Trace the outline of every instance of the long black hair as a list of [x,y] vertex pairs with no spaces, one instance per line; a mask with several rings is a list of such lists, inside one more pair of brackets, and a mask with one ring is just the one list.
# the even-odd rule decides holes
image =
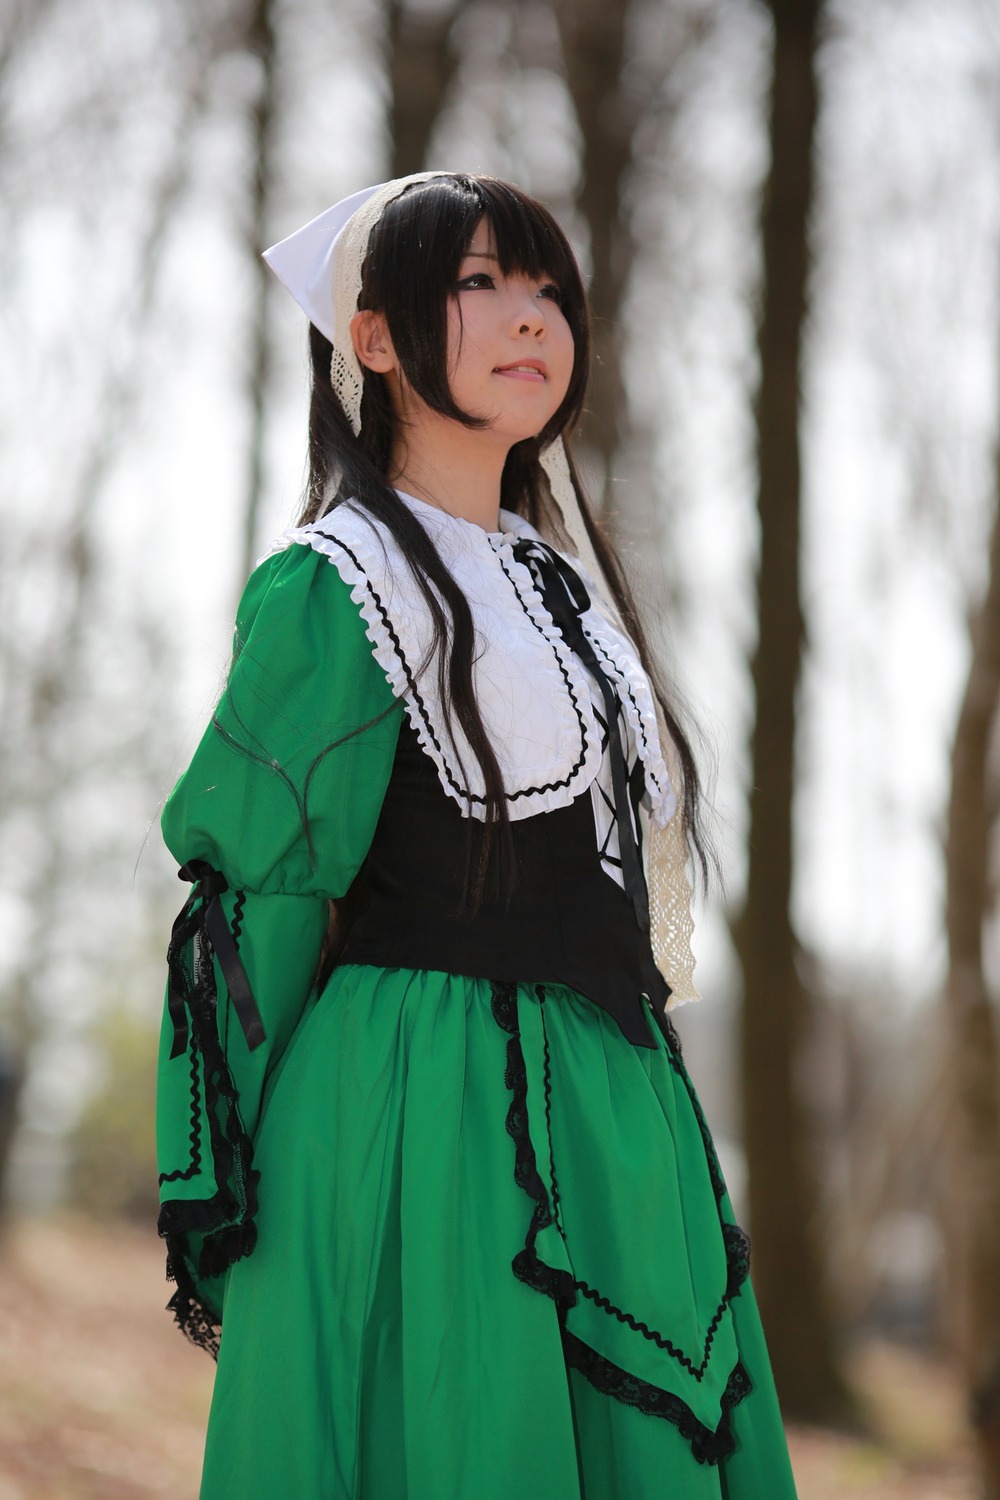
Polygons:
[[[359,307],[383,314],[407,383],[432,409],[473,429],[486,423],[457,407],[448,385],[447,328],[449,298],[454,297],[461,263],[482,217],[488,220],[501,273],[551,278],[558,289],[560,306],[574,337],[575,361],[565,398],[541,433],[511,447],[501,478],[501,505],[540,527],[550,512],[539,454],[550,441],[575,429],[582,412],[589,366],[590,340],[586,296],[577,262],[562,230],[541,203],[496,178],[455,174],[413,184],[392,201],[372,230],[363,267]],[[330,382],[332,345],[314,325],[310,327],[312,385],[309,420],[309,479],[300,524],[310,523],[348,499],[391,532],[425,598],[433,623],[433,653],[442,701],[462,730],[479,765],[485,787],[485,827],[472,872],[470,895],[477,905],[485,888],[509,869],[510,827],[502,775],[479,711],[474,688],[475,633],[469,605],[422,525],[394,491],[389,478],[396,420],[384,377],[365,368],[360,437],[355,435]],[[623,620],[637,648],[674,741],[683,772],[682,803],[686,826],[704,874],[707,865],[699,818],[700,784],[691,748],[656,671],[635,604],[618,559],[591,514],[570,457],[581,514]]]

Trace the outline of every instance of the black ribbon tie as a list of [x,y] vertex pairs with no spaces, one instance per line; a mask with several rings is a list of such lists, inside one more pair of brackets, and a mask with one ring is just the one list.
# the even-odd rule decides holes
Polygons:
[[628,771],[619,718],[620,697],[583,628],[582,617],[592,606],[585,584],[569,563],[543,541],[520,537],[513,545],[514,557],[529,570],[544,605],[567,645],[581,661],[599,688],[603,698],[608,722],[608,745],[622,873],[626,893],[633,906],[640,930],[647,934],[650,929],[648,895],[636,833],[632,821],[628,791]]
[[203,956],[200,949],[201,942],[206,936],[211,950],[218,959],[232,1004],[243,1031],[249,1051],[253,1051],[265,1040],[266,1034],[261,1015],[247,974],[228,923],[220,898],[229,889],[225,877],[205,861],[193,859],[179,869],[178,878],[192,883],[192,892],[173,925],[168,952],[169,975],[168,1010],[173,1026],[172,1059],[184,1053],[188,1047],[189,1025],[186,998],[187,985],[181,956],[188,943],[194,943],[194,962],[197,969]]

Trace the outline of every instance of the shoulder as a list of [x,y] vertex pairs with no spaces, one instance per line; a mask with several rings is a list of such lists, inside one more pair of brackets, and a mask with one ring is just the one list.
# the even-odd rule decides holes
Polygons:
[[327,596],[337,594],[340,608],[350,609],[366,626],[370,642],[374,625],[382,623],[383,600],[393,593],[393,579],[413,578],[402,551],[389,528],[351,501],[345,501],[315,522],[291,528],[278,538],[257,570],[275,568],[280,576],[325,579],[319,586]]
[[314,522],[288,530],[277,540],[263,567],[291,554],[298,560],[286,565],[298,572],[323,574],[336,581],[340,609],[351,611],[353,626],[373,663],[377,665],[394,697],[401,699],[411,693],[434,640],[434,625],[412,568],[390,527],[348,499]]
[[335,570],[329,567],[328,560],[304,547],[291,545],[294,533],[289,532],[277,542],[259,562],[246,582],[237,611],[237,637],[243,639],[263,621],[273,624],[282,619],[290,626],[300,622],[303,614],[331,612],[348,613],[350,602]]
[[287,674],[296,674],[312,664],[348,657],[370,656],[371,646],[351,579],[345,579],[331,557],[321,549],[302,544],[304,527],[285,533],[261,559],[247,581],[237,609],[233,656],[234,664],[242,658],[265,659],[271,664],[284,660]]
[[327,732],[330,718],[358,717],[369,719],[390,707],[394,693],[374,657],[367,625],[347,585],[328,556],[304,546],[288,544],[277,547],[259,562],[248,580],[238,605],[231,666],[216,714],[257,720],[264,711],[299,729],[306,719],[322,721]]

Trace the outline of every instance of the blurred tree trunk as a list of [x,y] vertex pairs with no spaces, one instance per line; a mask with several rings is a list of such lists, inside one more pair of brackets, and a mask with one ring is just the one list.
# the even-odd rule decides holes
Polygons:
[[[946,849],[946,928],[949,961],[946,1001],[952,1045],[953,1128],[950,1215],[959,1273],[951,1279],[960,1299],[960,1339],[971,1415],[977,1436],[985,1500],[1000,1500],[1000,1256],[996,1245],[1000,1220],[1000,1081],[996,1019],[984,972],[983,929],[990,902],[989,862],[991,837],[989,751],[1000,699],[1000,504],[990,538],[988,591],[971,627],[972,657],[953,744]],[[1000,442],[997,451],[997,493],[1000,497]]]
[[637,110],[622,84],[630,0],[553,0],[562,43],[567,86],[572,97],[582,136],[582,179],[578,203],[588,226],[591,248],[592,272],[589,294],[593,323],[594,355],[585,434],[596,455],[601,474],[594,495],[612,533],[615,519],[610,507],[611,476],[615,452],[623,442],[628,424],[628,408],[622,373],[623,335],[621,320],[623,302],[635,249],[631,215],[624,211],[624,192],[632,159],[632,142]]
[[751,667],[756,710],[751,750],[749,861],[746,903],[734,931],[744,979],[741,1066],[755,1284],[769,1342],[779,1392],[788,1415],[817,1422],[845,1418],[849,1406],[834,1358],[817,1231],[817,1176],[808,1154],[809,1116],[796,1092],[796,1068],[807,1011],[790,912],[795,774],[795,714],[803,641],[799,570],[800,498],[800,376],[809,266],[808,232],[813,190],[814,133],[817,113],[816,46],[822,0],[770,0],[774,26],[774,56],[770,106],[771,165],[762,203],[763,293],[758,337],[760,380],[755,409],[760,537],[758,588],[758,639]]
[[389,0],[387,7],[386,40],[386,68],[389,87],[390,178],[405,176],[425,169],[430,139],[456,69],[458,58],[451,36],[455,12],[454,4],[431,10],[411,7],[403,0]]
[[259,60],[260,76],[250,118],[250,156],[253,174],[250,194],[248,236],[254,283],[248,386],[250,425],[247,483],[243,516],[242,566],[238,582],[239,589],[253,568],[258,548],[259,515],[264,483],[264,454],[266,434],[266,408],[272,360],[269,316],[271,274],[260,254],[269,242],[269,209],[274,170],[273,165],[276,118],[276,6],[273,0],[251,0],[247,10],[244,49]]
[[5,730],[12,753],[0,769],[0,835],[8,815],[13,823],[29,808],[38,834],[38,852],[19,872],[18,889],[29,915],[22,943],[23,959],[13,967],[0,992],[3,1039],[0,1049],[0,1212],[7,1207],[7,1176],[22,1089],[30,1074],[33,1053],[53,1024],[46,1008],[46,987],[52,955],[53,913],[81,881],[96,878],[92,861],[82,868],[73,853],[65,800],[81,773],[80,757],[73,739],[73,708],[93,686],[87,675],[88,631],[96,612],[102,560],[98,543],[99,503],[142,389],[141,372],[148,350],[148,331],[168,242],[168,229],[188,184],[193,141],[206,109],[209,51],[197,58],[186,84],[182,123],[159,179],[151,185],[149,207],[136,264],[140,269],[128,308],[128,340],[93,373],[101,392],[99,421],[71,476],[63,475],[65,510],[48,538],[49,586],[59,605],[51,611],[44,639],[32,654],[14,640],[13,667],[3,685]]

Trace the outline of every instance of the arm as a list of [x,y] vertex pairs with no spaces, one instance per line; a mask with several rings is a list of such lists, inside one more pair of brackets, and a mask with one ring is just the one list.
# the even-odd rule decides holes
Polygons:
[[371,653],[362,620],[334,566],[310,548],[294,546],[264,563],[251,578],[240,607],[233,665],[216,714],[163,812],[164,838],[195,888],[176,925],[170,951],[171,979],[161,1041],[157,1114],[161,1191],[160,1231],[167,1239],[171,1272],[179,1279],[174,1311],[200,1341],[212,1347],[219,1299],[211,1280],[253,1247],[256,1192],[252,1142],[268,1077],[309,1001],[327,925],[329,902],[345,895],[366,856],[389,777],[399,725],[399,708]]

